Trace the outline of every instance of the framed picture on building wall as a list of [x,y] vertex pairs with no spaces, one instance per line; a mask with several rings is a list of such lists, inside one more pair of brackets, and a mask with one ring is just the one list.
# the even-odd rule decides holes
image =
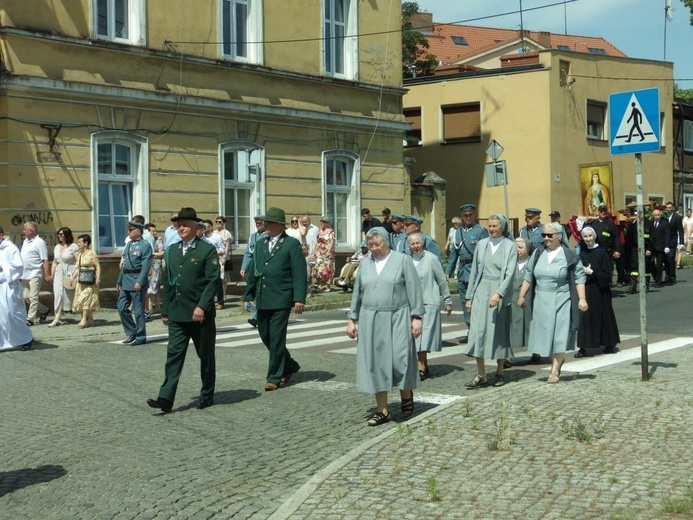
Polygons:
[[606,205],[612,214],[615,210],[613,203],[613,189],[612,166],[611,162],[606,163],[579,165],[582,208],[583,215],[588,216],[597,216],[599,206]]

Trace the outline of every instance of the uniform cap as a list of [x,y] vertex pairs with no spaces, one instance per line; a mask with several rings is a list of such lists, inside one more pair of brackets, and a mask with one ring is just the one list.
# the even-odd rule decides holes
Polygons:
[[476,210],[476,206],[473,204],[468,203],[460,206],[459,209],[460,212],[465,211],[474,211]]
[[529,207],[531,208],[526,208],[525,211],[527,213],[540,214],[543,212],[539,209],[537,208],[533,208]]

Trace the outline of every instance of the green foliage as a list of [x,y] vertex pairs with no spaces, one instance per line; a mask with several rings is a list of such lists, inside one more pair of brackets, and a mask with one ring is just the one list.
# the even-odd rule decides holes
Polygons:
[[[693,89],[679,89],[678,85],[674,84],[674,99],[682,99],[690,103],[693,103]],[[693,0],[689,1],[693,2]]]
[[402,2],[402,61],[403,77],[407,78],[432,75],[435,68],[438,62],[436,57],[428,52],[429,44],[425,36],[412,25],[411,18],[418,11],[419,7],[417,2]]
[[689,8],[691,13],[690,20],[691,25],[693,25],[693,0],[681,0],[684,5],[688,8]]

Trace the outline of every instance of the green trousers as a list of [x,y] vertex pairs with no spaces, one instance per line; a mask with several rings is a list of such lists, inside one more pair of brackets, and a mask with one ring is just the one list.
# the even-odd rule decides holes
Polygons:
[[291,356],[286,346],[286,339],[288,323],[291,311],[291,307],[287,309],[267,310],[258,309],[257,319],[258,321],[258,331],[261,338],[269,352],[269,360],[267,376],[267,381],[278,385],[283,376],[296,372],[301,367]]
[[201,366],[201,375],[202,385],[199,399],[209,400],[213,398],[215,386],[215,346],[216,328],[214,318],[206,319],[201,323],[191,322],[182,322],[168,321],[169,337],[167,352],[167,358],[165,366],[165,379],[159,393],[159,398],[174,402],[177,388],[185,360],[189,342],[192,338]]

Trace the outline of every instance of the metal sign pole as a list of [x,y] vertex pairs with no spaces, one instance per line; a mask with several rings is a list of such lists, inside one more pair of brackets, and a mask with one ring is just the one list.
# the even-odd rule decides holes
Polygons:
[[643,195],[642,154],[636,152],[635,157],[636,189],[636,198],[638,210],[637,219],[638,261],[639,285],[639,300],[640,318],[642,381],[649,381],[647,323],[646,294],[646,275],[645,256],[644,233],[644,212]]
[[504,173],[503,180],[504,195],[505,207],[505,216],[508,220],[510,219],[509,208],[508,194],[507,179],[507,169]]

